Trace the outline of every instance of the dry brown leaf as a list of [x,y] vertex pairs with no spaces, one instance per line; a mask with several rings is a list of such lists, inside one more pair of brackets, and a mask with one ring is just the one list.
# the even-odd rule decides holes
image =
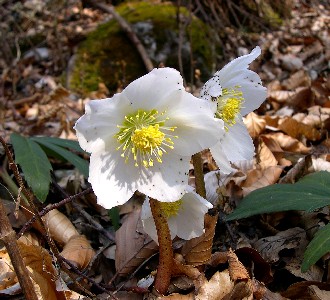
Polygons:
[[316,141],[320,139],[321,135],[319,131],[313,127],[302,123],[297,121],[293,118],[287,117],[279,122],[279,129],[283,131],[292,137],[297,139],[301,139],[303,136],[312,141]]
[[234,300],[238,299],[243,300],[253,300],[253,285],[251,280],[246,280],[248,281],[240,281],[237,283],[235,285],[232,291],[227,295],[222,299],[224,300]]
[[246,126],[248,130],[250,135],[253,139],[259,136],[266,126],[266,122],[264,119],[253,112],[250,112],[244,119],[244,123]]
[[274,236],[265,237],[260,239],[254,244],[254,248],[258,251],[267,262],[273,263],[279,261],[279,252],[284,249],[295,249],[296,253],[296,257],[299,257],[305,250],[308,243],[305,230],[296,226],[295,228],[291,228],[285,231],[280,232]]
[[296,91],[294,95],[293,95],[287,100],[287,104],[292,107],[297,111],[303,111],[307,109],[311,106],[314,105],[314,96],[310,87],[304,87],[300,88],[299,86]]
[[301,281],[303,282],[298,282],[291,285],[289,287],[286,291],[282,292],[281,295],[290,299],[311,299],[310,296],[310,292],[309,287],[313,285],[316,286],[322,290],[326,290],[329,291],[330,289],[330,284],[328,283],[319,282],[315,281]]
[[280,176],[282,172],[282,167],[276,166],[272,166],[262,170],[258,170],[256,169],[252,170],[248,173],[246,181],[242,184],[243,196],[247,195],[251,192],[257,189],[276,183]]
[[306,154],[310,153],[310,148],[306,147],[306,146],[296,139],[284,134],[285,133],[277,132],[279,133],[266,134],[262,135],[270,139],[274,139],[280,146],[284,151],[295,152],[299,153]]
[[271,150],[268,148],[264,141],[260,139],[257,152],[258,154],[258,165],[259,165],[261,169],[265,169],[271,166],[277,166],[278,164],[278,162]]
[[157,252],[158,247],[156,243],[147,235],[143,232],[140,217],[141,209],[136,209],[131,213],[129,214],[120,228],[116,233],[116,256],[115,263],[117,272],[124,276],[131,273],[133,271],[142,263],[152,255]]
[[228,252],[229,273],[231,280],[235,282],[238,280],[246,280],[250,279],[248,272],[244,266],[239,260],[236,254],[230,249]]
[[187,265],[197,266],[205,264],[209,259],[210,261],[213,242],[213,238],[215,233],[215,228],[218,218],[218,214],[213,216],[206,214],[204,219],[205,229],[205,233],[199,237],[190,240],[186,242],[182,248],[181,254],[182,254],[184,258]]
[[61,253],[62,256],[73,263],[76,266],[80,269],[83,269],[87,267],[93,258],[95,254],[95,253],[86,237],[82,235],[77,235],[72,237],[71,237],[69,241],[65,244],[63,249]]
[[219,300],[223,299],[224,296],[231,292],[234,286],[234,282],[230,280],[229,271],[227,270],[220,272],[219,271],[215,273],[209,281],[205,281],[201,286],[198,291],[198,293],[195,298],[197,300]]
[[23,259],[30,273],[36,289],[39,299],[56,300],[62,300],[66,299],[65,295],[63,291],[57,291],[55,282],[58,278],[57,279],[58,274],[52,264],[52,258],[48,252],[43,248],[39,246],[31,245],[25,245],[24,243],[18,242]]
[[287,263],[284,268],[290,272],[292,274],[297,277],[302,278],[308,281],[317,281],[321,282],[324,272],[325,271],[316,265],[312,265],[306,272],[302,272],[301,269],[301,259],[294,258]]
[[330,298],[330,291],[321,290],[320,288],[314,285],[312,285],[308,287],[308,291],[311,297],[311,300],[329,300]]
[[0,293],[2,292],[1,291],[7,289],[12,286],[18,282],[18,280],[15,274],[15,272],[12,265],[11,266],[11,261],[7,251],[5,250],[7,249],[2,249],[1,251],[0,249]]
[[266,115],[265,114],[264,119],[266,123],[266,126],[276,128],[278,127],[278,122],[280,119],[280,117],[278,116],[272,116]]
[[277,91],[272,91],[268,92],[268,96],[269,98],[274,100],[280,103],[286,103],[288,99],[294,95],[295,95],[295,93],[294,91],[276,90]]
[[179,293],[175,293],[171,294],[167,296],[164,296],[157,299],[161,300],[163,299],[170,300],[193,300],[195,299],[194,294],[195,293],[190,293],[186,295],[178,294]]
[[287,79],[282,82],[283,87],[287,90],[293,90],[297,88],[297,87],[306,86],[310,86],[311,80],[306,71],[301,69],[301,70],[298,71],[294,73]]
[[62,213],[56,209],[53,209],[44,216],[44,222],[49,231],[50,234],[53,239],[62,244],[66,244],[70,239],[70,238],[74,236],[79,235],[78,231],[76,229],[69,219]]

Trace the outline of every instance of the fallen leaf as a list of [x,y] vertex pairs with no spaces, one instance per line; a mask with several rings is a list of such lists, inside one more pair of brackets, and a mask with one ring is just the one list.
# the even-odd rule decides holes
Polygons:
[[302,138],[303,136],[312,141],[316,141],[320,139],[321,135],[319,131],[313,127],[309,125],[304,124],[295,120],[295,119],[288,117],[279,122],[279,129],[280,129],[292,137],[298,139],[298,140]]
[[84,235],[77,235],[72,237],[71,237],[69,241],[65,244],[63,249],[61,253],[62,256],[73,263],[76,266],[80,269],[83,269],[87,267],[93,258],[95,254],[95,253],[89,242]]
[[140,218],[141,209],[139,208],[131,212],[127,217],[120,228],[116,232],[116,244],[115,263],[117,272],[121,275],[124,276],[131,273],[147,259],[155,253],[157,252],[158,246],[148,235],[143,232],[142,226]]
[[267,138],[276,140],[276,141],[284,151],[295,152],[305,154],[309,154],[310,152],[310,148],[306,147],[306,146],[296,139],[284,134],[285,133],[277,132],[279,133],[265,134],[263,135],[267,137]]
[[253,112],[251,112],[243,119],[244,123],[246,126],[248,130],[250,135],[253,139],[259,136],[266,126],[266,122],[263,118],[258,116],[258,115]]
[[186,242],[182,248],[181,254],[182,254],[184,258],[187,265],[197,266],[205,264],[209,259],[210,261],[213,242],[213,238],[215,233],[215,228],[218,218],[218,213],[214,216],[207,214],[205,216],[205,233],[199,237],[190,240]]
[[271,236],[259,239],[254,245],[255,248],[262,256],[267,262],[272,263],[276,262],[280,259],[279,252],[284,249],[295,249],[296,253],[296,257],[303,253],[308,243],[305,230],[299,227],[295,227],[287,230],[286,231],[282,231],[275,235],[276,236]]
[[218,300],[223,299],[224,296],[230,293],[234,286],[234,282],[230,280],[229,272],[230,271],[226,270],[221,272],[218,271],[213,275],[209,281],[206,280],[201,286],[198,291],[198,293],[195,298],[197,300]]
[[260,139],[260,140],[257,152],[258,165],[259,165],[261,169],[265,169],[272,166],[276,166],[278,165],[278,161],[277,160],[270,149],[267,146],[264,141]]

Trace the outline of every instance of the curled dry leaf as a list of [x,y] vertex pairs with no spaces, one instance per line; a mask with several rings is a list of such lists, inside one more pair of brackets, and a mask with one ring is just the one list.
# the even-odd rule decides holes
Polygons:
[[209,281],[205,280],[205,281],[201,286],[198,291],[198,293],[195,298],[197,300],[217,300],[221,299],[231,292],[234,286],[234,282],[230,279],[229,272],[230,271],[226,270],[222,272],[216,272]]
[[286,101],[296,93],[293,91],[275,90],[276,91],[272,91],[268,92],[268,96],[269,98],[274,100],[280,103],[283,103],[288,102]]
[[76,266],[80,269],[83,269],[87,267],[93,258],[95,254],[95,253],[86,237],[82,235],[77,235],[70,238],[70,239],[65,245],[61,253],[62,256],[73,263]]
[[186,264],[194,266],[202,265],[209,261],[211,257],[211,253],[212,249],[213,239],[215,232],[215,228],[218,218],[218,214],[213,216],[206,214],[204,219],[205,229],[205,233],[199,237],[191,239],[185,243],[182,249],[181,253],[185,259]]
[[304,124],[295,120],[295,119],[288,117],[279,122],[279,129],[286,133],[292,137],[298,139],[299,139],[304,136],[305,137],[309,140],[314,141],[320,140],[321,136],[321,135],[319,131],[313,127],[309,125]]
[[136,209],[130,213],[120,228],[116,233],[116,258],[115,260],[116,270],[120,275],[124,276],[129,274],[155,253],[157,252],[158,246],[148,235],[143,232],[142,225],[140,218],[141,209]]
[[31,245],[25,245],[24,243],[18,242],[20,249],[21,254],[26,265],[29,271],[37,292],[39,299],[56,300],[62,300],[66,299],[65,295],[63,291],[57,291],[55,282],[58,278],[58,274],[52,264],[52,258],[48,252],[43,248],[39,246]]
[[0,250],[0,296],[3,292],[3,294],[11,295],[14,294],[14,290],[9,288],[15,285],[18,281],[17,277],[16,276],[12,264],[11,266],[11,261],[8,253],[5,248]]
[[66,244],[70,239],[70,238],[74,236],[79,235],[78,231],[76,229],[69,219],[62,213],[56,209],[53,209],[45,215],[44,220],[44,222],[49,231],[50,234],[53,239],[62,244]]
[[306,154],[310,153],[310,148],[307,147],[296,139],[284,134],[284,133],[279,132],[277,133],[267,134],[263,135],[267,137],[267,138],[276,140],[276,141],[284,151],[295,152],[299,153]]
[[250,112],[244,119],[244,123],[246,126],[248,130],[250,135],[253,139],[259,136],[261,132],[265,129],[266,125],[266,121],[264,119],[253,112]]
[[230,249],[228,252],[227,256],[228,256],[229,269],[229,273],[231,280],[235,282],[238,280],[249,280],[250,278],[248,272],[244,266],[239,260],[236,254]]
[[278,162],[271,150],[269,149],[263,140],[260,140],[258,150],[258,159],[259,165],[261,169],[265,169],[272,166],[277,166],[278,164]]
[[252,170],[248,173],[246,181],[242,184],[243,196],[247,195],[251,192],[257,189],[276,183],[280,176],[282,172],[282,168],[278,166],[271,166],[267,168],[262,170],[254,169]]

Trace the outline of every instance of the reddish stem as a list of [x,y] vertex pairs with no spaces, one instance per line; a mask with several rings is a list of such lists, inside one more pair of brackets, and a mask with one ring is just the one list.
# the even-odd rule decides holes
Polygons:
[[154,199],[150,199],[150,205],[156,228],[158,237],[159,249],[159,263],[156,276],[155,283],[155,289],[160,293],[164,295],[167,291],[170,283],[172,273],[173,265],[173,253],[172,242],[170,232],[168,225],[167,219],[163,213],[159,201]]

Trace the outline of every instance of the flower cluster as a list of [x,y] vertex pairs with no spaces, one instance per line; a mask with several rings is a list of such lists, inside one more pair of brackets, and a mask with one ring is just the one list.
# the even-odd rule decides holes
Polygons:
[[123,204],[130,199],[135,191],[139,191],[147,196],[142,211],[142,218],[145,230],[157,242],[157,235],[151,214],[148,197],[162,201],[162,209],[167,216],[172,238],[177,235],[184,239],[190,239],[203,234],[204,215],[212,205],[193,191],[188,185],[188,173],[191,156],[196,153],[209,148],[223,174],[232,172],[231,162],[253,158],[254,151],[253,144],[241,117],[259,107],[266,97],[266,89],[262,86],[260,78],[256,73],[248,69],[249,64],[262,52],[257,46],[250,54],[235,59],[215,74],[202,88],[199,99],[184,90],[183,80],[179,72],[171,68],[159,68],[132,82],[120,93],[116,94],[111,98],[91,101],[86,105],[85,113],[76,123],[74,127],[81,147],[86,151],[91,153],[89,180],[97,197],[98,203],[108,209]]

